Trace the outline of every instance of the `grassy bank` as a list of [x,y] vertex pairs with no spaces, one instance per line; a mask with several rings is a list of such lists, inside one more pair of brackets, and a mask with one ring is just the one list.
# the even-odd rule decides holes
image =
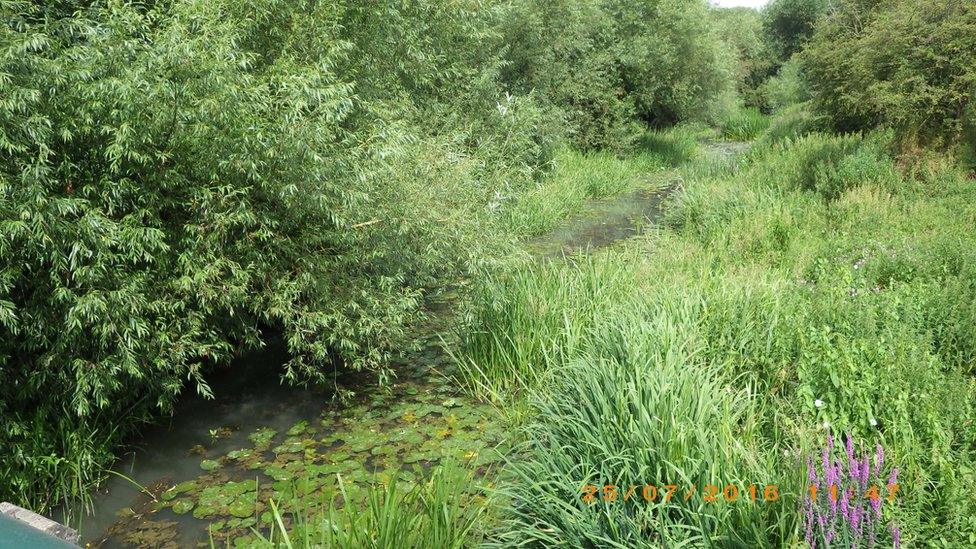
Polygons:
[[[901,492],[860,534],[890,544],[896,536],[918,545],[959,546],[976,534],[976,503],[971,492],[976,451],[974,396],[976,236],[963,230],[976,219],[976,188],[951,162],[931,162],[911,176],[895,168],[883,133],[866,137],[811,134],[797,139],[766,141],[740,170],[724,170],[691,180],[670,206],[665,230],[590,259],[533,265],[487,282],[462,348],[467,383],[479,395],[529,409],[524,425],[525,455],[513,461],[501,490],[513,503],[494,539],[500,545],[525,539],[540,544],[654,546],[692,540],[724,546],[782,546],[828,534],[813,526],[809,535],[801,507],[805,460],[816,458],[829,433],[841,441],[849,433],[858,448],[883,448],[886,458],[871,471],[887,477],[897,466]],[[783,495],[775,504],[704,504],[694,498],[665,507],[580,500],[584,485],[702,484],[710,480],[721,485],[777,485]]]

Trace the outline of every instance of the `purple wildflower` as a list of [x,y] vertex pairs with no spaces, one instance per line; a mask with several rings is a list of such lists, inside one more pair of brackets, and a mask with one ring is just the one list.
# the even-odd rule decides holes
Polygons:
[[860,476],[860,482],[863,489],[867,489],[869,477],[870,477],[870,461],[868,457],[865,457],[861,465]]
[[880,518],[881,514],[881,498],[879,493],[878,497],[874,497],[870,498],[870,504],[874,512],[876,518]]
[[883,466],[884,462],[884,450],[881,444],[877,444],[877,447],[875,457],[876,470],[880,472]]
[[850,521],[849,502],[849,491],[845,488],[840,499],[841,513],[845,521]]
[[859,505],[855,506],[851,514],[850,524],[853,529],[857,538],[861,537],[862,532],[861,521],[863,511],[862,507]]
[[897,484],[898,469],[896,466],[892,471],[889,477],[888,484],[889,487],[893,486]]
[[853,462],[854,459],[853,454],[853,441],[851,435],[847,433],[846,438],[846,443],[845,448],[849,463]]
[[893,526],[892,529],[893,542],[893,546],[895,549],[899,549],[901,544],[901,531],[897,526]]

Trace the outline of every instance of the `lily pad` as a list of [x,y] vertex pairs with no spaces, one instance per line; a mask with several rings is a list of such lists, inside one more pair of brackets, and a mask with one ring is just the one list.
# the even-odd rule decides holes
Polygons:
[[173,503],[172,509],[175,514],[180,515],[184,514],[192,510],[195,504],[191,499],[181,498]]
[[238,518],[246,518],[251,517],[254,513],[254,505],[253,501],[247,501],[242,498],[232,502],[228,509],[231,515]]
[[252,443],[259,447],[267,446],[277,433],[274,429],[266,428],[260,428],[248,437]]
[[200,464],[200,468],[206,471],[211,471],[216,470],[220,465],[218,461],[212,460],[203,460]]

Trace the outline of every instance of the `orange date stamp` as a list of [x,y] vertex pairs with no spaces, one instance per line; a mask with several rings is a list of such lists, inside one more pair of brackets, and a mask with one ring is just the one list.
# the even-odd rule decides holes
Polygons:
[[588,483],[582,487],[581,501],[591,504],[601,501],[609,503],[637,501],[669,503],[676,499],[686,502],[698,498],[707,503],[747,501],[752,502],[777,502],[780,498],[779,486],[773,484],[765,485],[753,484],[741,487],[735,484],[708,484],[700,488],[696,485],[684,486],[673,484],[655,485],[651,484],[620,486],[607,484],[602,487]]

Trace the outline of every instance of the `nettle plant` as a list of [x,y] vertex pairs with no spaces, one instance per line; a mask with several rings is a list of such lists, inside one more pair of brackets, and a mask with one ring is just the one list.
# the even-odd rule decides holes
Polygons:
[[810,548],[825,547],[874,547],[882,540],[889,538],[895,548],[900,547],[900,529],[892,522],[885,522],[883,507],[894,505],[899,488],[897,480],[899,468],[893,467],[885,474],[885,449],[878,443],[874,452],[861,452],[858,457],[855,453],[855,445],[851,436],[847,434],[843,452],[835,449],[833,437],[829,435],[819,457],[809,456],[807,464],[807,489],[800,503],[804,522],[805,539]]

